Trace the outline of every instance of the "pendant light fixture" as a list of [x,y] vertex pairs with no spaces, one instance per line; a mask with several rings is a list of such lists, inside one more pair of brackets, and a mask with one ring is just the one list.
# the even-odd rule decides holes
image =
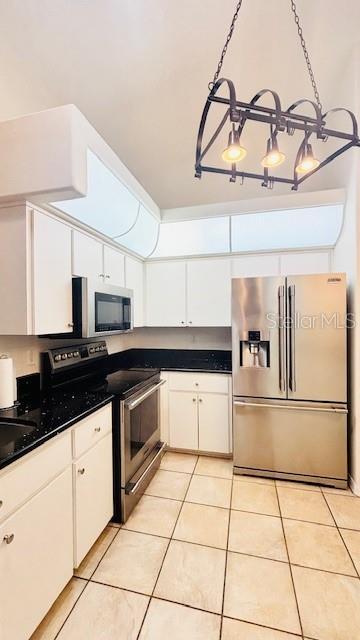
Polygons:
[[[212,82],[208,84],[209,91],[200,122],[196,146],[195,177],[201,178],[202,173],[216,173],[229,176],[231,183],[240,178],[242,184],[245,178],[260,180],[263,187],[272,188],[275,182],[287,184],[294,190],[313,174],[352,147],[360,145],[357,122],[353,113],[346,108],[336,108],[324,113],[297,11],[295,0],[290,2],[314,95],[314,100],[299,99],[286,110],[282,110],[280,99],[277,93],[270,89],[260,90],[249,103],[237,100],[235,86],[230,79],[219,77],[223,63],[243,1],[238,0],[229,31]],[[237,167],[237,163],[242,162],[247,155],[247,151],[240,141],[245,126],[248,120],[258,124],[267,123],[270,127],[270,135],[266,144],[266,153],[259,161],[259,173],[247,172]],[[279,134],[291,136],[298,130],[304,135],[292,164],[293,168],[291,177],[284,177],[276,174],[277,166],[291,162],[280,149]],[[211,166],[203,163],[204,159],[222,131],[228,127],[228,146],[222,152],[220,166]],[[223,106],[225,112],[220,122],[207,143],[203,145],[204,134],[208,115],[211,107],[214,103]],[[337,150],[321,161],[314,155],[310,138],[325,143],[331,137],[342,143]],[[351,131],[328,129],[327,122],[329,115],[341,111],[349,116]],[[261,106],[261,100],[264,95],[271,95],[274,107]],[[223,85],[227,87],[229,97],[221,97],[216,94]],[[312,111],[308,114],[304,115],[296,110],[304,105]],[[269,176],[269,170],[274,170],[275,174]]]

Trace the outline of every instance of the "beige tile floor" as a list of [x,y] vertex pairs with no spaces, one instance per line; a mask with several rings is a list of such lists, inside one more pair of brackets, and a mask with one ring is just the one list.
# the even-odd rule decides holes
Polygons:
[[32,640],[180,640],[360,640],[360,500],[348,490],[343,492],[315,486],[245,477],[233,477],[231,461],[167,452],[157,474],[124,527],[108,526],[35,633]]

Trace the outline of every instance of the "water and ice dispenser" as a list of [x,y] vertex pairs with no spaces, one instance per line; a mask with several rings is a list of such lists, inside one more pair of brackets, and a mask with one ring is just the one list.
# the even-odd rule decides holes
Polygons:
[[240,367],[248,367],[263,368],[270,367],[270,341],[262,339],[261,331],[257,330],[247,331],[246,340],[240,340]]

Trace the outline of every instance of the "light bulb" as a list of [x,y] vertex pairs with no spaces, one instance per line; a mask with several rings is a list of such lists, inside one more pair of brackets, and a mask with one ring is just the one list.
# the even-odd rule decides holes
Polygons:
[[235,163],[243,159],[247,154],[247,150],[240,145],[238,132],[234,129],[229,133],[228,145],[222,153],[222,159],[226,162],[231,163]]
[[243,159],[247,154],[247,150],[239,144],[231,144],[223,151],[222,155],[222,159],[226,162],[232,163],[237,162]]
[[264,156],[261,162],[261,165],[266,168],[270,168],[279,166],[283,163],[286,157],[284,153],[283,153],[278,150],[272,150]]
[[314,170],[320,165],[320,161],[314,157],[312,149],[311,144],[307,144],[306,149],[303,153],[297,166],[296,167],[296,172],[299,173],[304,174]]
[[276,167],[282,164],[286,158],[285,154],[280,151],[279,150],[276,136],[272,134],[270,139],[268,139],[267,144],[267,150],[265,155],[261,161],[261,165],[265,168],[271,168]]

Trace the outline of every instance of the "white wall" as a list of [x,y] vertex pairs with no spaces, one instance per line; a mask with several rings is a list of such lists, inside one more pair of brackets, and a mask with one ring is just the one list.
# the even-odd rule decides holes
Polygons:
[[[348,282],[348,312],[355,314],[357,325],[354,329],[348,331],[348,372],[349,382],[348,386],[349,400],[350,474],[350,480],[353,490],[360,496],[360,401],[359,397],[360,363],[360,312],[359,268],[360,232],[359,218],[360,214],[360,162],[359,149],[354,149],[347,155],[348,171],[347,175],[346,200],[344,212],[344,224],[337,244],[333,252],[333,271],[346,271]],[[344,83],[347,89],[349,108],[353,110],[359,121],[360,111],[360,95],[358,75],[360,56],[360,49],[358,48],[354,51],[348,73],[344,75]]]

